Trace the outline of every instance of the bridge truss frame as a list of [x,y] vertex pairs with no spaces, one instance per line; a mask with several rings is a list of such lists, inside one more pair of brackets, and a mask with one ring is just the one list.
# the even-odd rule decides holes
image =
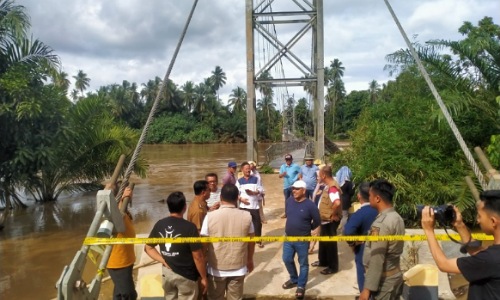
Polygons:
[[[316,88],[313,96],[314,110],[313,114],[315,149],[314,154],[316,158],[323,159],[325,154],[324,139],[324,50],[323,11],[323,0],[291,0],[289,4],[295,4],[297,10],[267,12],[268,7],[275,1],[260,0],[254,7],[254,0],[246,0],[246,17],[247,81],[247,160],[257,161],[258,157],[257,148],[256,111],[256,85],[266,83],[272,87],[289,86],[302,86],[312,83]],[[305,77],[299,78],[282,78],[258,80],[259,75],[268,70],[282,59],[286,58]],[[271,44],[278,51],[275,55],[267,59],[261,69],[257,70],[255,66],[255,38],[258,33]],[[292,23],[306,23],[288,42],[282,42],[265,28],[264,24],[272,24],[276,26]],[[311,66],[303,62],[298,56],[293,53],[292,47],[312,29]],[[286,17],[286,19],[274,19],[274,17]]]

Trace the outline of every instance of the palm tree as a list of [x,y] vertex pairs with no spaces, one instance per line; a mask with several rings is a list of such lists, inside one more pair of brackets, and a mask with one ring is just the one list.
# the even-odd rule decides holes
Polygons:
[[[41,149],[40,144],[43,138],[39,138],[34,142],[35,146],[29,150],[25,149],[26,143],[20,139],[7,139],[6,136],[22,136],[28,133],[31,135],[35,134],[33,127],[38,125],[39,118],[43,113],[43,105],[38,106],[41,97],[36,96],[31,99],[28,95],[32,94],[34,89],[43,86],[43,80],[54,70],[59,67],[59,58],[54,54],[52,49],[36,39],[28,38],[27,33],[30,26],[29,17],[25,12],[25,8],[11,0],[0,0],[0,77],[9,72],[13,72],[12,76],[19,80],[25,80],[17,86],[23,85],[22,90],[23,98],[14,100],[14,95],[1,86],[0,106],[11,107],[0,115],[0,134],[4,140],[0,145],[0,198],[9,208],[24,207],[16,194],[23,178],[33,174],[26,174],[34,169],[22,171],[22,164],[35,165],[33,157],[39,154],[33,149]],[[12,149],[22,149],[26,150],[24,158],[29,157],[22,162],[17,162],[20,151],[12,151]],[[28,126],[24,127],[21,119],[27,122]],[[23,68],[14,68],[21,65]],[[20,110],[21,106],[25,108]]]
[[194,102],[193,113],[197,115],[200,119],[203,119],[202,115],[207,111],[207,99],[212,92],[211,91],[211,87],[206,85],[205,83],[198,83],[194,88]]
[[81,96],[83,97],[84,96],[83,92],[89,87],[90,79],[91,78],[88,78],[87,74],[82,71],[84,70],[79,70],[76,76],[74,76],[72,77],[76,80],[75,83],[75,88],[81,92]]
[[52,78],[53,76],[53,81],[54,85],[62,90],[63,90],[66,94],[68,90],[71,83],[69,79],[68,78],[69,74],[63,71],[55,71],[57,72],[53,72]]
[[330,68],[325,68],[325,80],[328,80],[329,85],[333,84],[336,81],[341,80],[344,75],[345,68],[346,67],[342,66],[342,62],[337,58],[334,59],[334,60],[330,62]]
[[[436,73],[450,82],[450,86],[455,86],[463,92],[467,90],[467,92],[487,89],[497,93],[500,92],[500,26],[493,23],[492,17],[485,17],[478,22],[478,27],[469,22],[465,22],[458,30],[462,35],[466,35],[465,39],[459,41],[439,40],[434,40],[428,41],[424,46],[415,41],[413,45],[423,63],[427,69],[429,69],[431,74]],[[389,70],[391,74],[403,71],[416,64],[408,49],[402,49],[386,56],[386,60],[390,63],[383,68]],[[454,59],[448,54],[441,54],[440,51],[444,49],[451,51],[459,59]]]
[[[317,91],[316,84],[314,81],[304,81],[302,82],[303,86],[303,90],[308,93],[311,97],[316,98]],[[302,77],[302,78],[306,79],[311,77],[311,74],[307,74],[306,76]],[[327,72],[325,67],[325,74]],[[325,81],[327,80],[325,75]]]
[[260,99],[257,102],[257,109],[263,113],[265,117],[265,121],[267,129],[267,133],[268,137],[270,137],[270,133],[273,127],[272,123],[273,119],[272,116],[276,110],[275,106],[277,105],[273,102],[273,101],[272,97],[265,97]]
[[[27,183],[27,189],[37,201],[54,201],[64,192],[85,191],[94,188],[105,177],[110,175],[118,158],[122,152],[131,155],[138,137],[138,132],[126,126],[114,122],[111,114],[107,109],[107,104],[94,94],[76,103],[67,114],[68,126],[72,129],[70,135],[62,131],[54,140],[56,144],[52,149],[58,159],[57,164],[51,164],[43,165],[35,177],[29,179]],[[144,175],[145,166],[142,159],[137,165],[135,171],[138,171],[140,176]]]
[[195,101],[195,95],[194,84],[192,81],[188,81],[181,87],[182,93],[182,98],[185,106],[188,112],[191,112],[193,108]]
[[29,65],[31,69],[41,67],[50,72],[57,68],[60,63],[59,58],[54,54],[52,49],[38,40],[27,37],[27,31],[30,25],[29,21],[29,17],[25,12],[24,6],[14,4],[13,0],[0,1],[0,74],[4,73],[11,67],[17,64],[22,64]]
[[[492,100],[500,96],[500,26],[493,23],[492,17],[485,17],[478,22],[478,27],[466,21],[457,31],[466,36],[463,40],[456,41],[442,40],[430,40],[424,46],[415,41],[413,45],[419,57],[431,76],[438,79],[441,87],[456,93],[456,100],[452,102],[448,101],[446,103],[450,111],[456,115],[465,110],[470,111],[471,106],[482,111],[485,117],[496,122],[499,115],[497,103]],[[405,71],[415,67],[416,63],[408,49],[402,49],[386,56],[388,63],[383,69],[389,70],[391,74]],[[455,56],[440,53],[443,49],[451,51]]]
[[[264,97],[271,97],[275,94],[274,93],[273,89],[270,83],[257,83],[257,87],[259,91],[262,95]],[[268,80],[274,78],[270,75],[269,71],[265,71],[261,73],[257,79],[258,80]]]
[[345,93],[345,87],[341,77],[343,77],[345,68],[340,60],[336,58],[330,63],[330,67],[325,74],[325,79],[328,78],[328,82],[329,84],[326,99],[329,103],[330,112],[331,118],[331,133],[334,134],[335,132],[335,113],[336,107],[340,100],[344,99]]
[[140,93],[141,96],[145,102],[148,109],[151,108],[152,105],[156,97],[162,80],[160,77],[156,76],[154,80],[149,80],[145,85],[143,82],[142,86],[143,88]]
[[15,1],[11,0],[4,0],[0,2],[0,42],[2,43],[7,40],[14,40],[18,37],[22,37],[26,36],[27,30],[30,26],[29,17],[25,12],[24,6],[18,5],[14,5]]
[[168,111],[173,112],[181,110],[182,106],[182,102],[183,102],[179,94],[179,90],[177,89],[177,85],[170,79],[168,79],[167,83],[163,90],[162,99],[163,101],[161,107],[159,108],[159,112],[163,111],[164,110]]
[[235,113],[240,113],[245,111],[246,107],[247,95],[246,91],[242,88],[238,86],[237,88],[233,89],[230,95],[229,102],[229,106],[233,107],[232,108],[232,112]]
[[134,106],[141,106],[142,104],[140,101],[140,95],[138,91],[137,90],[138,87],[136,83],[134,81],[128,88],[126,92],[127,94],[127,98],[132,102]]
[[378,95],[379,94],[381,90],[380,85],[376,80],[372,80],[369,84],[369,88],[370,98],[371,102],[374,103],[377,101]]
[[222,68],[220,66],[216,66],[214,70],[213,69],[212,74],[210,78],[213,90],[217,93],[217,98],[219,101],[219,92],[218,94],[219,89],[223,87],[225,85],[226,81],[226,75]]
[[78,100],[79,98],[78,90],[74,89],[73,89],[70,95],[71,99],[74,101]]

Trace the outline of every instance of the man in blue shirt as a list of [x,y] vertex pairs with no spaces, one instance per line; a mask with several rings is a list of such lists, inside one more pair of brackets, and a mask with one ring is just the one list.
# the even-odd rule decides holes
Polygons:
[[[291,154],[285,154],[285,162],[280,168],[279,174],[279,178],[284,178],[284,192],[285,202],[292,194],[292,184],[298,180],[298,176],[300,171],[300,167],[297,164],[293,163],[293,158]],[[287,217],[286,212],[280,217],[285,218]]]
[[[361,205],[361,207],[353,214],[349,218],[344,228],[344,235],[367,235],[378,213],[376,209],[370,206],[369,199],[369,191],[370,187],[368,182],[363,182],[359,187],[357,198]],[[359,290],[361,292],[364,286],[364,275],[365,271],[363,263],[364,242],[347,242],[352,249],[355,255],[355,261],[357,274],[357,278]]]
[[[288,216],[285,227],[285,234],[288,236],[310,236],[312,231],[321,224],[319,210],[313,202],[308,200],[305,196],[306,190],[306,182],[299,180],[293,183],[292,188],[293,197],[288,198],[285,203],[285,212]],[[308,262],[308,254],[309,242],[284,242],[282,258],[286,268],[291,278],[282,285],[282,289],[289,289],[297,286],[296,295],[296,299],[303,299],[305,295],[305,289],[308,278],[309,263]],[[295,253],[297,253],[299,265],[299,275],[297,272],[294,259]]]
[[313,194],[317,183],[318,167],[315,165],[313,163],[314,158],[310,156],[307,156],[303,159],[305,160],[305,164],[300,167],[299,178],[300,179],[306,182],[306,198],[313,200]]

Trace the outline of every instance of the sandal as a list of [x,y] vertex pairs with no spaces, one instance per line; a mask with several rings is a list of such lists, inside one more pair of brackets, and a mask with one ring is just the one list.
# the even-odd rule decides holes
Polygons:
[[322,267],[324,266],[320,265],[319,261],[314,261],[316,262],[311,263],[311,266],[316,267]]
[[294,283],[290,280],[286,281],[282,286],[283,289],[290,289],[298,285],[296,284],[298,283]]
[[264,244],[261,242],[259,243],[258,244],[259,249],[260,248],[264,248]]
[[336,273],[337,272],[332,269],[328,268],[325,269],[320,272],[320,273],[324,275],[328,275]]
[[296,290],[295,295],[296,299],[300,299],[298,300],[304,299],[305,293],[305,288],[299,287]]

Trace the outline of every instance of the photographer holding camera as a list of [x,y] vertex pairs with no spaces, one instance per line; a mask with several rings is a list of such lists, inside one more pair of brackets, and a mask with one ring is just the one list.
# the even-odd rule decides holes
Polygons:
[[448,259],[443,252],[436,239],[434,231],[435,217],[435,213],[434,209],[428,206],[424,207],[422,211],[422,226],[426,235],[431,253],[440,271],[450,273],[462,274],[470,284],[469,288],[468,299],[500,299],[500,190],[483,191],[480,195],[480,200],[477,204],[477,221],[484,233],[493,235],[494,239],[494,244],[486,248],[481,246],[477,241],[473,241],[470,231],[463,222],[462,217],[458,209],[454,206],[455,214],[455,218],[452,224],[460,236],[466,251],[470,254],[470,256],[458,258]]

